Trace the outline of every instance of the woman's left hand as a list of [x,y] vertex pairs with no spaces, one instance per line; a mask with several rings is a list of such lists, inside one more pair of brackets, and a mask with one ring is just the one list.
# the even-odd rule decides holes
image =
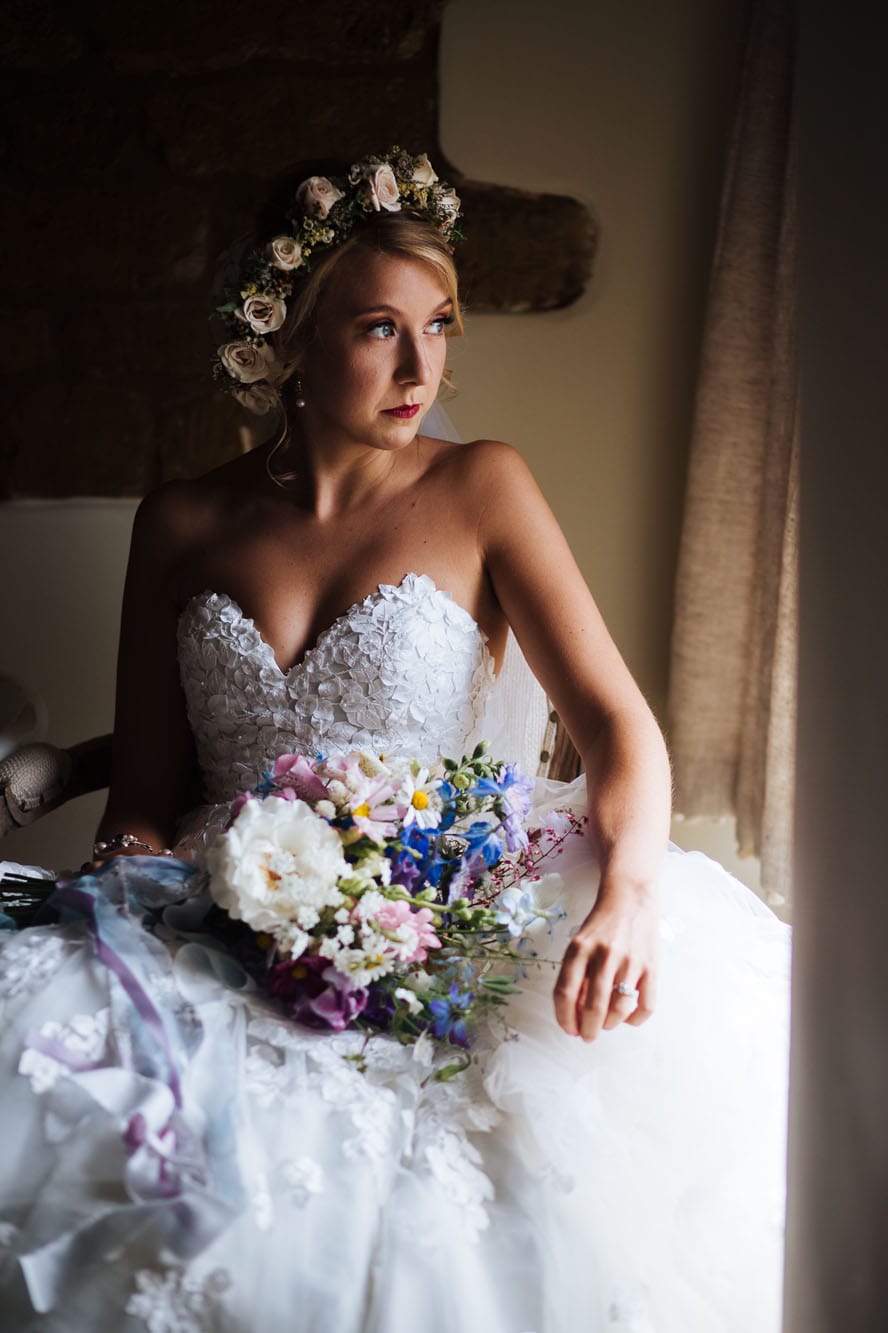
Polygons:
[[611,1029],[625,1022],[637,1027],[651,1016],[655,1004],[657,912],[654,887],[611,885],[603,880],[596,904],[574,936],[564,956],[554,993],[556,1016],[563,1031],[591,1043],[603,1029]]

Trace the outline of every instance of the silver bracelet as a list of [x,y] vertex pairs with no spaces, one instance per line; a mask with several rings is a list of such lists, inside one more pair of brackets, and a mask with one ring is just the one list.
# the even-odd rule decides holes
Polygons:
[[156,850],[147,843],[130,833],[117,833],[107,840],[96,841],[93,848],[93,858],[98,859],[126,848],[137,847],[143,849],[148,855],[170,857],[174,855],[173,851],[168,848]]

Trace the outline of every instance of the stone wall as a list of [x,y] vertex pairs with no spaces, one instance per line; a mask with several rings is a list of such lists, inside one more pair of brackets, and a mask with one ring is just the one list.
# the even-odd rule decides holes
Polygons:
[[470,235],[459,257],[465,295],[474,310],[544,310],[568,304],[582,292],[591,270],[595,228],[587,211],[572,198],[518,192],[469,181],[442,155],[438,141],[438,29],[445,0],[265,1],[260,8],[229,0],[75,0],[12,0],[0,38],[5,164],[0,242],[3,397],[9,412],[0,444],[0,498],[74,495],[137,496],[166,478],[193,475],[240,451],[245,413],[213,388],[208,369],[212,345],[207,320],[215,258],[233,238],[249,230],[262,203],[304,162],[320,156],[349,161],[395,142],[428,154],[464,198]]

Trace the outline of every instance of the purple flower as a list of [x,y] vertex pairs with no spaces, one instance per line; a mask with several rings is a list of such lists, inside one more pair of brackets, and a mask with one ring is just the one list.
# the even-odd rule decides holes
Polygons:
[[417,881],[422,879],[422,873],[415,856],[406,850],[402,850],[396,857],[392,859],[391,883],[402,887],[408,892],[412,894],[418,889]]
[[359,987],[354,987],[350,980],[337,971],[334,967],[329,966],[323,974],[323,980],[328,983],[325,989],[316,997],[309,1001],[309,1008],[335,1030],[343,1030],[365,1010],[368,999],[368,989]]
[[235,797],[230,806],[228,828],[232,824],[244,806],[252,797],[252,792],[242,792]]
[[267,989],[272,996],[284,1000],[306,1001],[319,995],[324,988],[322,974],[329,966],[329,960],[315,955],[304,955],[297,960],[290,959],[275,964],[269,971],[266,982]]
[[364,1015],[365,1020],[380,1028],[388,1028],[395,1010],[395,1000],[388,990],[384,986],[377,983],[372,983],[368,989],[368,1000]]
[[502,828],[508,850],[512,852],[525,849],[528,841],[523,822],[530,809],[535,786],[534,780],[512,764],[507,764],[501,769],[497,779],[480,779],[477,790],[498,795],[502,802]]
[[368,990],[354,987],[349,979],[337,972],[328,959],[317,955],[303,955],[299,960],[280,962],[269,971],[266,983],[269,993],[287,1003],[290,1015],[294,1020],[316,1027],[321,1025],[343,1030],[366,1009],[368,998]]

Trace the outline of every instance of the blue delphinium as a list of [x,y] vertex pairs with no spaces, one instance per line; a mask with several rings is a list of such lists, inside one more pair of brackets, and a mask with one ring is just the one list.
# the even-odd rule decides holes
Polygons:
[[456,984],[452,983],[446,998],[433,999],[428,1002],[428,1007],[434,1018],[431,1030],[434,1037],[441,1039],[447,1038],[451,1044],[466,1048],[469,1044],[465,1020],[469,1009],[474,999],[473,992],[461,992]]
[[506,764],[500,771],[497,778],[482,778],[478,781],[477,790],[482,793],[497,796],[501,799],[502,817],[502,829],[508,850],[512,852],[522,849],[528,844],[523,822],[530,808],[535,784],[534,779],[525,774],[513,764]]

